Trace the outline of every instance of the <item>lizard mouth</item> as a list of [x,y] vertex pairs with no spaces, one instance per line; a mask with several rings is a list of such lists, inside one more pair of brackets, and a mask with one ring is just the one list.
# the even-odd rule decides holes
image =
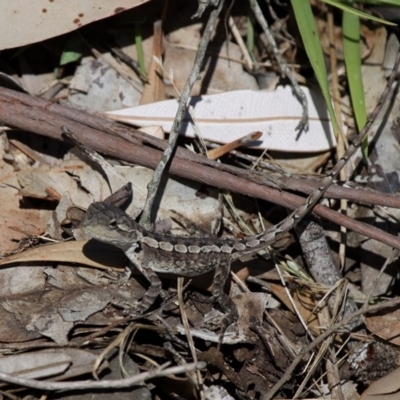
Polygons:
[[130,239],[123,236],[116,230],[109,230],[104,228],[104,226],[98,225],[96,226],[89,226],[83,227],[83,230],[86,235],[91,238],[101,242],[111,244],[118,247],[124,248],[131,243]]

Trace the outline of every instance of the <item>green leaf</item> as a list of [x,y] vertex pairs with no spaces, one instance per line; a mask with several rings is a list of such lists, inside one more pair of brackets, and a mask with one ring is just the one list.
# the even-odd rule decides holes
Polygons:
[[338,133],[338,126],[332,103],[324,60],[323,53],[314,18],[309,0],[291,0],[291,2],[296,20],[303,42],[306,52],[315,74],[326,102],[328,110],[332,123],[335,134],[336,136]]
[[61,66],[65,65],[69,63],[77,62],[82,56],[84,46],[83,45],[82,41],[79,36],[74,36],[65,43],[64,49],[62,54],[60,58],[60,62],[59,65]]
[[384,6],[389,5],[396,6],[400,6],[400,0],[363,0],[363,3],[366,4],[379,5]]
[[[396,24],[377,17],[354,8],[342,3],[342,2],[335,0],[321,0],[327,4],[331,5],[344,11],[359,17],[378,22],[384,24],[394,26],[396,26]],[[399,0],[392,0],[392,4],[396,5],[400,5],[400,4]],[[378,0],[377,2],[376,0],[375,4],[379,4]],[[386,2],[389,3],[389,1]]]
[[144,77],[146,74],[143,45],[142,40],[142,35],[141,24],[142,23],[138,22],[134,24],[135,26],[135,40],[137,55],[140,72]]
[[361,130],[367,121],[367,115],[365,103],[365,97],[361,71],[361,59],[360,36],[360,22],[358,17],[347,12],[344,12],[342,25],[343,31],[343,41],[344,59],[346,67],[347,78],[349,85],[351,99],[358,129]]
[[250,7],[248,8],[247,19],[247,25],[246,23],[247,31],[246,37],[247,41],[247,48],[252,59],[254,62],[255,56],[254,58],[255,40],[254,19],[253,14],[250,9]]
[[[362,79],[361,66],[360,28],[360,21],[357,15],[345,11],[343,14],[342,28],[343,34],[343,42],[344,58],[346,69],[347,79],[349,84],[350,96],[357,126],[359,131],[361,130],[367,121],[367,114],[366,110],[364,88]],[[365,138],[362,145],[364,157],[367,157],[368,153],[368,140]]]

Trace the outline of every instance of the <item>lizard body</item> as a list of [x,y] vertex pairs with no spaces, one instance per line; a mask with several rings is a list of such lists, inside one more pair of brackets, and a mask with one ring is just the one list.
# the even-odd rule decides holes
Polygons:
[[321,182],[320,186],[310,194],[303,204],[295,210],[281,222],[269,229],[257,235],[238,240],[232,239],[217,239],[190,237],[177,237],[152,233],[144,229],[124,212],[117,207],[100,202],[91,204],[81,225],[84,232],[89,236],[97,240],[111,244],[122,249],[133,264],[137,267],[150,283],[150,287],[139,304],[136,311],[142,313],[152,305],[161,290],[161,282],[156,272],[166,272],[184,276],[197,276],[214,269],[215,271],[212,294],[226,312],[226,326],[237,318],[237,310],[229,296],[223,292],[224,284],[229,274],[231,262],[246,254],[255,253],[261,249],[273,243],[295,226],[313,207],[332,183],[346,163],[361,145],[362,141],[382,107],[395,78],[400,61],[399,53],[392,73],[376,107],[369,120],[342,157]]

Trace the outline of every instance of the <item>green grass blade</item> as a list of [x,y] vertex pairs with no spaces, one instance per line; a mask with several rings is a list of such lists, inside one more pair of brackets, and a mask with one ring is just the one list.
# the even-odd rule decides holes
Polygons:
[[[384,24],[394,26],[396,26],[396,24],[382,19],[349,6],[340,2],[336,0],[321,0],[324,2],[332,6],[340,9],[345,12],[347,12],[356,16]],[[396,5],[400,5],[399,1],[392,0]]]
[[303,42],[306,52],[315,74],[326,102],[328,110],[335,134],[336,136],[338,132],[338,126],[331,99],[326,71],[322,49],[310,3],[309,0],[291,0],[291,2],[296,20]]
[[[343,14],[342,28],[343,32],[343,41],[344,59],[346,67],[347,78],[349,85],[351,99],[356,122],[359,132],[363,127],[367,120],[367,115],[365,103],[365,97],[361,71],[361,58],[360,35],[360,19],[355,15],[345,11]],[[367,156],[367,138],[364,139],[363,146],[363,151],[365,156]]]
[[142,40],[142,36],[141,23],[139,22],[134,23],[135,29],[135,40],[137,55],[140,72],[143,76],[146,76],[146,70],[145,66],[144,53]]

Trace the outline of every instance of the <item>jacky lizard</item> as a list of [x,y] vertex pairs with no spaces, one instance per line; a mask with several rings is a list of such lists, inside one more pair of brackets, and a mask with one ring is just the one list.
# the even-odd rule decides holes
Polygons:
[[[90,237],[103,242],[111,244],[123,250],[129,259],[139,270],[151,284],[134,312],[143,313],[153,304],[161,289],[161,282],[156,272],[166,272],[184,276],[197,276],[215,269],[215,273],[212,291],[213,299],[219,303],[226,313],[225,326],[237,319],[237,310],[229,296],[223,292],[224,284],[229,274],[231,262],[246,254],[255,253],[261,249],[273,243],[292,228],[308,213],[329,187],[349,159],[356,151],[369,130],[374,120],[381,109],[395,78],[393,71],[375,109],[367,123],[342,157],[321,182],[320,186],[309,195],[305,202],[280,223],[260,234],[239,240],[231,239],[215,239],[192,237],[176,237],[168,235],[160,235],[143,229],[138,223],[117,207],[100,202],[96,202],[90,205],[81,226],[84,232]],[[397,71],[400,60],[400,52],[395,63],[394,71]]]

